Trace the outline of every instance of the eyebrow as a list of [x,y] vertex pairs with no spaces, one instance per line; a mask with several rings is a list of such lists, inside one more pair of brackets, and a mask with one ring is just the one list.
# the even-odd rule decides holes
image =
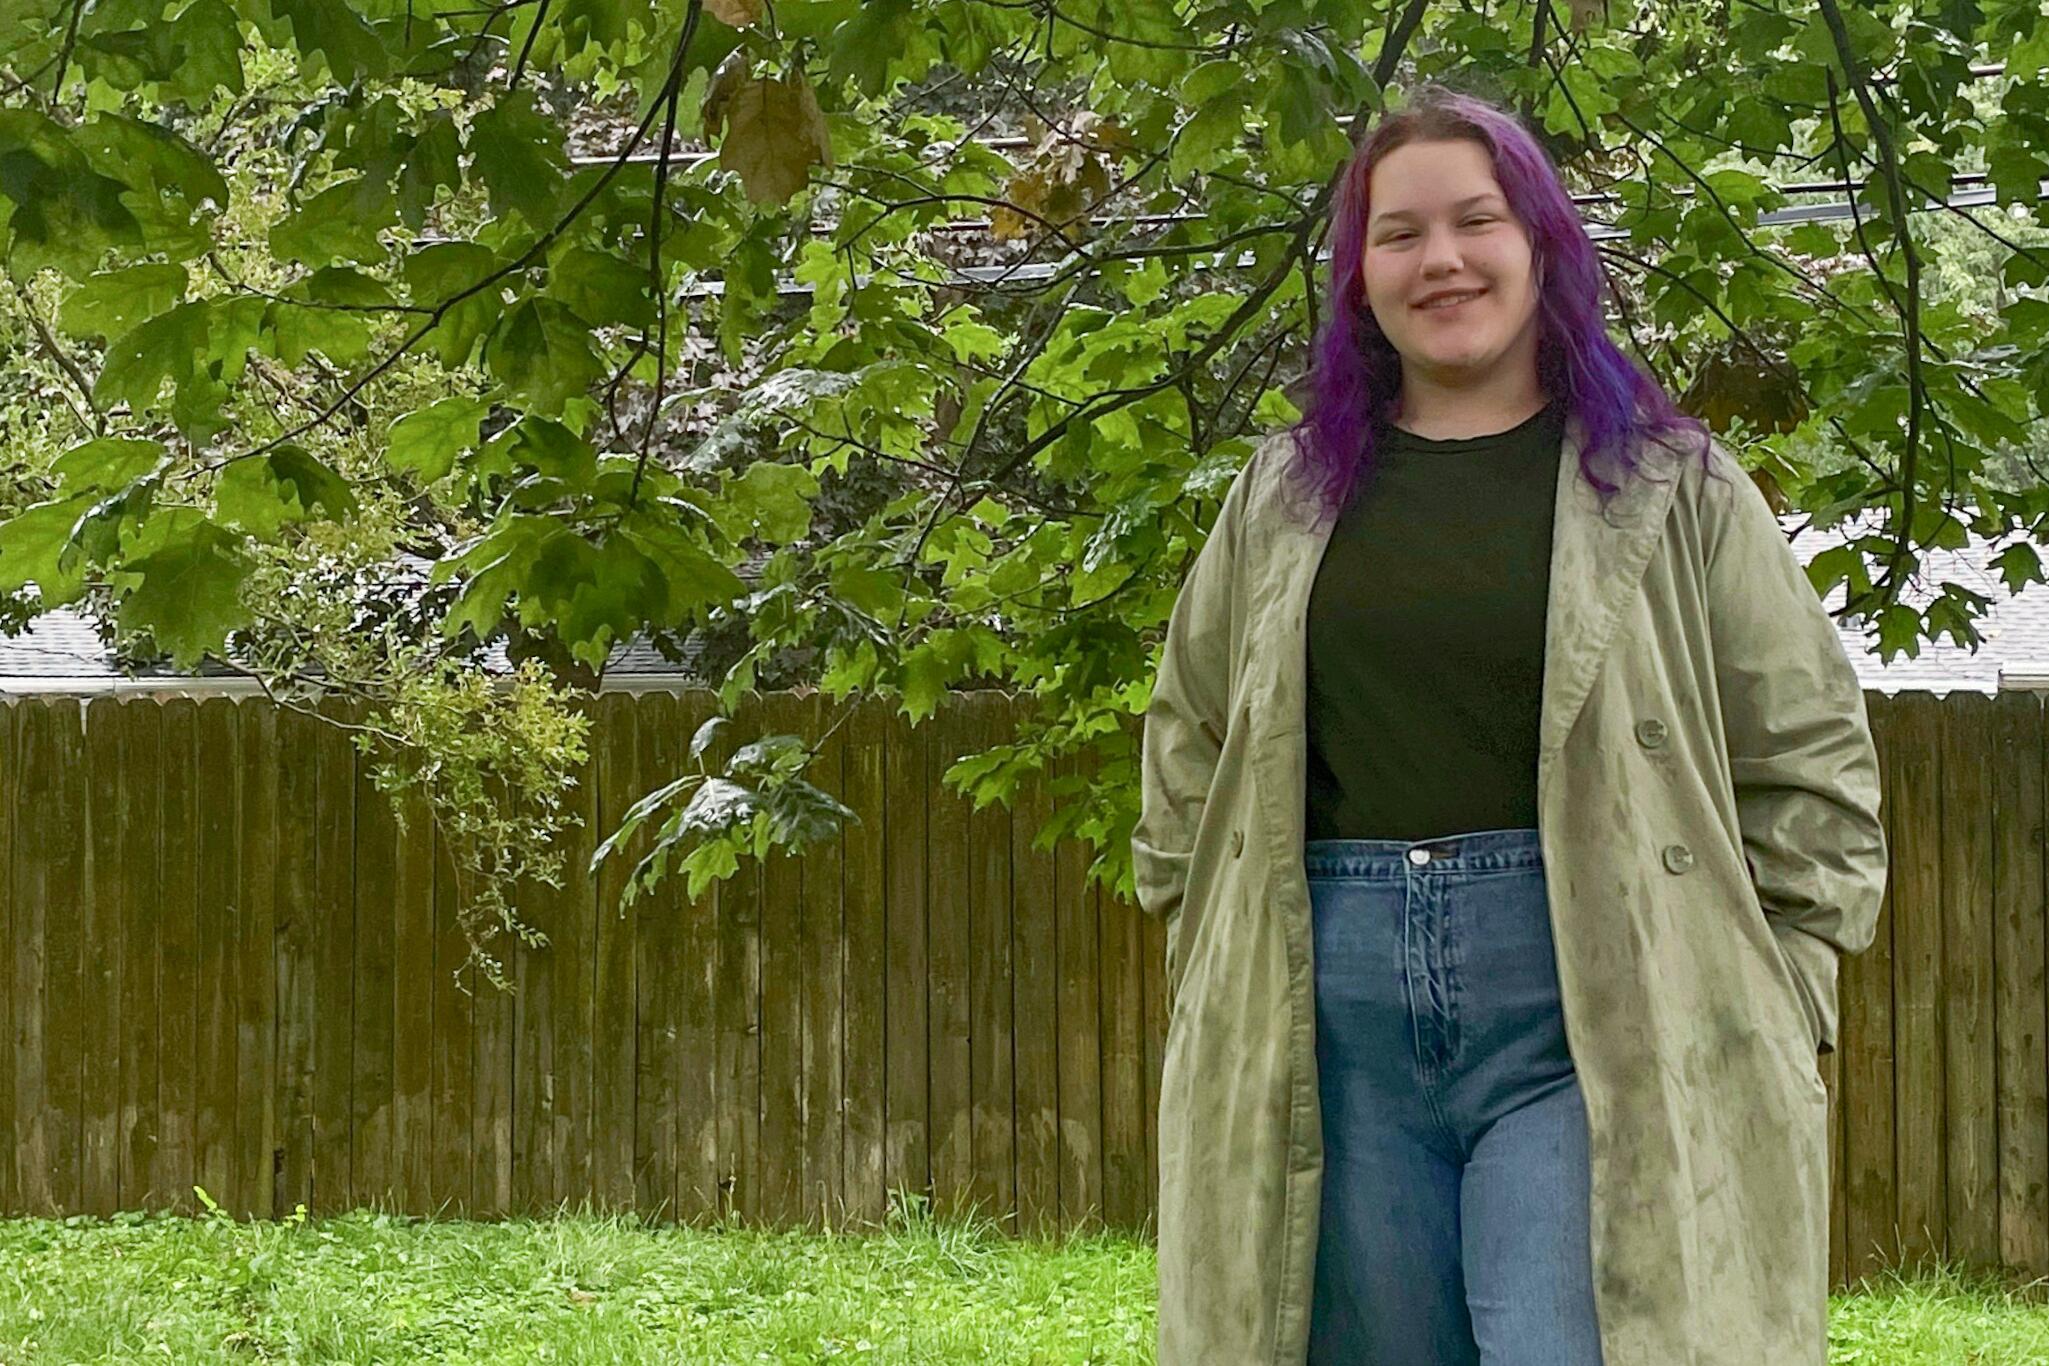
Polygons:
[[[1373,215],[1372,221],[1376,223],[1385,220],[1400,219],[1414,221],[1417,216],[1414,212],[1406,210],[1395,210]],[[1494,192],[1485,192],[1459,201],[1453,206],[1460,210],[1482,202],[1500,199],[1499,195]]]

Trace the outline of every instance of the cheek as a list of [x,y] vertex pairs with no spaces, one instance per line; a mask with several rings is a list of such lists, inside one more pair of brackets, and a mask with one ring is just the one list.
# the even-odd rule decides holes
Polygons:
[[1389,268],[1383,263],[1368,263],[1363,270],[1360,283],[1362,301],[1384,317],[1389,306],[1397,304],[1405,297],[1404,289],[1397,277],[1398,272]]

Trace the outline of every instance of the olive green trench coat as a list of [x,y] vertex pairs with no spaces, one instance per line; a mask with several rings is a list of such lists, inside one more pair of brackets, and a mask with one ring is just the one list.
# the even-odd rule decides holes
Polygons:
[[[1605,510],[1578,468],[1582,427],[1569,418],[1559,471],[1541,700],[1538,808],[1565,1028],[1588,1112],[1595,1299],[1606,1366],[1825,1366],[1828,1232],[1827,1097],[1816,1056],[1835,1047],[1838,957],[1872,941],[1887,872],[1878,769],[1860,685],[1832,624],[1756,484],[1717,443],[1705,474],[1694,439],[1639,447],[1652,477],[1631,477]],[[1284,513],[1288,436],[1268,436],[1236,479],[1175,603],[1144,725],[1141,814],[1132,841],[1139,904],[1166,919],[1167,973],[1174,993],[1158,1100],[1160,1366],[1294,1366],[1305,1361],[1323,1173],[1308,892],[1305,870],[1305,610],[1328,534]]]

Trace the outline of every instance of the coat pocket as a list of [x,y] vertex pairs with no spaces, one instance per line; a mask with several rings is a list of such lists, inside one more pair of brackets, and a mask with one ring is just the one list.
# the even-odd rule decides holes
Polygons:
[[1818,1006],[1812,996],[1812,988],[1803,971],[1768,918],[1767,927],[1773,952],[1779,963],[1786,990],[1794,1004],[1799,1018],[1805,1027],[1804,1037],[1810,1054],[1818,1055],[1822,1044],[1822,1028]]

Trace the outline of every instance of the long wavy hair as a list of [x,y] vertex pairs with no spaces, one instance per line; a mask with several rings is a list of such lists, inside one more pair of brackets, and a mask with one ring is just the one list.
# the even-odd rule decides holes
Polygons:
[[1623,480],[1639,475],[1645,441],[1688,432],[1699,436],[1702,466],[1712,469],[1707,427],[1678,409],[1661,385],[1619,349],[1607,334],[1602,306],[1610,285],[1605,268],[1547,152],[1512,114],[1478,97],[1433,84],[1422,87],[1413,102],[1384,116],[1360,144],[1345,171],[1332,208],[1330,285],[1326,317],[1313,342],[1302,418],[1293,428],[1295,482],[1315,492],[1319,518],[1337,515],[1374,467],[1377,425],[1397,413],[1401,389],[1401,359],[1365,303],[1362,256],[1372,171],[1395,148],[1415,141],[1469,139],[1487,149],[1500,189],[1531,240],[1539,319],[1537,354],[1540,384],[1548,399],[1559,400],[1582,425],[1581,471],[1606,504],[1623,485],[1600,474],[1602,463],[1620,465]]

